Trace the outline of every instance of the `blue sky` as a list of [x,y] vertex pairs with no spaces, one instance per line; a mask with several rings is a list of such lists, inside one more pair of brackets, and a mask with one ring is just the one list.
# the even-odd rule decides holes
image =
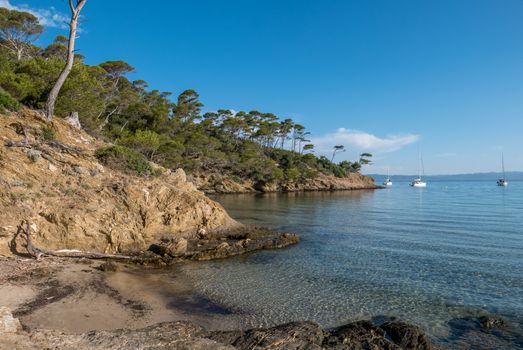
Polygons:
[[[270,0],[112,1],[88,0],[77,47],[91,65],[116,58],[126,60],[137,69],[133,78],[147,80],[152,88],[177,93],[191,87],[199,92],[206,110],[224,108],[273,112],[282,118],[291,117],[307,126],[320,152],[327,152],[336,143],[344,144],[349,150],[339,158],[353,159],[359,152],[369,151],[375,154],[375,164],[366,172],[380,172],[390,166],[391,173],[416,173],[418,146],[423,154],[427,174],[442,174],[499,170],[501,150],[505,153],[507,170],[523,170],[523,61],[523,0],[328,0]],[[49,29],[40,41],[47,43],[58,33],[67,34],[60,19],[68,14],[66,0],[0,0],[0,5],[31,9],[40,16]]]

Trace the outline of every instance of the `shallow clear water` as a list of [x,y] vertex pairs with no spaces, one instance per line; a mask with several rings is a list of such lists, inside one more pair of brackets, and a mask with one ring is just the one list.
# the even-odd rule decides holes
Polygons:
[[506,188],[497,187],[494,182],[432,182],[427,189],[412,189],[405,183],[395,183],[393,188],[371,191],[252,195],[227,195],[214,197],[239,221],[299,233],[302,239],[301,243],[288,249],[260,252],[238,258],[187,265],[182,268],[183,273],[191,278],[197,290],[208,299],[220,305],[238,311],[242,325],[265,326],[295,320],[314,320],[325,326],[335,326],[351,320],[366,319],[382,315],[393,316],[416,323],[438,339],[449,334],[447,322],[454,318],[492,313],[501,315],[518,323],[523,320],[523,182],[513,182]]

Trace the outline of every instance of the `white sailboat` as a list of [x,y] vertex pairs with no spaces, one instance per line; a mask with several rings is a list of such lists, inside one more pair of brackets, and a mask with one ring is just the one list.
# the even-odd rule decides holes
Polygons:
[[389,187],[393,185],[393,184],[390,177],[389,173],[389,169],[387,169],[387,177],[385,181],[384,180],[383,185]]
[[411,187],[422,188],[426,187],[427,185],[427,183],[423,181],[422,180],[422,175],[421,177],[423,165],[421,154],[419,151],[418,164],[418,178],[414,179],[410,184]]
[[505,171],[504,160],[504,156],[502,152],[502,178],[498,179],[497,181],[497,185],[500,186],[504,186],[502,187],[508,186],[508,181],[506,180]]

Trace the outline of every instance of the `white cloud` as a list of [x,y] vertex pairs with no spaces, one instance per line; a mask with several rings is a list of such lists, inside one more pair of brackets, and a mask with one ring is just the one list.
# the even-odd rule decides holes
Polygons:
[[49,27],[63,29],[68,29],[69,16],[59,12],[56,8],[52,7],[45,9],[39,9],[31,8],[27,5],[21,5],[17,6],[10,4],[9,0],[0,0],[0,7],[4,7],[9,9],[13,9],[19,11],[25,11],[30,13],[37,17],[42,25]]
[[312,142],[320,152],[327,152],[331,151],[333,146],[338,144],[343,145],[347,148],[370,152],[384,153],[396,151],[407,145],[414,143],[419,140],[419,136],[411,134],[399,135],[390,135],[382,138],[366,132],[344,128],[338,128],[335,133],[331,133],[311,140]]

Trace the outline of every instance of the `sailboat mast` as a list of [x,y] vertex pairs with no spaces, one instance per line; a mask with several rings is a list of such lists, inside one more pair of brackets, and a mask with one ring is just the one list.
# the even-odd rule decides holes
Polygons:
[[422,152],[418,151],[418,178],[421,179],[421,153]]
[[504,153],[502,153],[502,167],[503,179],[505,179],[506,178],[505,173],[504,158]]

